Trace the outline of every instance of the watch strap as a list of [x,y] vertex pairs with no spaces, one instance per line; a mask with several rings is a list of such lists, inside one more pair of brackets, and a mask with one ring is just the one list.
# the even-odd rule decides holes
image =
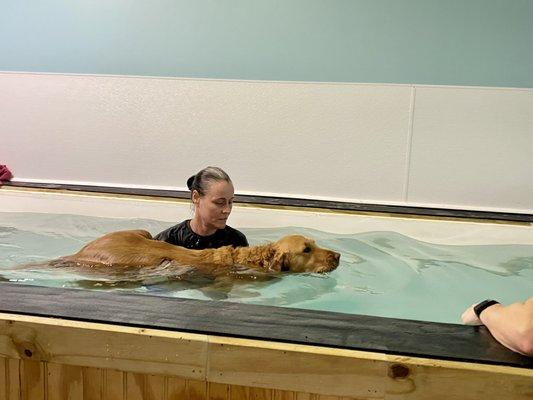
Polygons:
[[494,300],[487,299],[479,303],[475,306],[474,307],[474,311],[477,317],[480,318],[481,313],[487,308],[491,306],[496,304],[500,304],[498,301]]

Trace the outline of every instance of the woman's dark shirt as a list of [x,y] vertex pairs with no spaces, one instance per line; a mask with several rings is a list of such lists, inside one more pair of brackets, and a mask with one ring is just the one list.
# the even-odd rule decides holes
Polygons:
[[186,220],[157,234],[154,239],[163,241],[190,249],[195,249],[199,250],[209,248],[217,248],[229,245],[236,247],[243,247],[248,246],[248,242],[244,234],[237,230],[226,225],[224,229],[218,229],[214,234],[207,236],[201,236],[192,231],[190,227],[190,220]]

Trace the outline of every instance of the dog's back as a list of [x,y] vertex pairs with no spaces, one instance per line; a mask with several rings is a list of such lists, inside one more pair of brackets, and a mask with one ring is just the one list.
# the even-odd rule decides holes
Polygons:
[[154,240],[149,232],[144,230],[112,232],[90,242],[78,252],[72,255],[59,258],[64,262],[71,262],[84,265],[102,265],[115,268],[120,268],[128,266],[155,266],[172,261],[178,265],[193,265],[198,267],[207,266],[216,266],[220,267],[232,264],[231,249],[227,248],[196,250],[188,249],[161,241]]
[[124,231],[112,232],[92,241],[86,245],[78,252],[70,256],[60,257],[62,261],[89,265],[100,264],[117,267],[126,266],[137,266],[158,265],[170,258],[170,254],[173,254],[179,248],[164,242],[153,240],[151,234],[144,230],[133,230],[131,231]]

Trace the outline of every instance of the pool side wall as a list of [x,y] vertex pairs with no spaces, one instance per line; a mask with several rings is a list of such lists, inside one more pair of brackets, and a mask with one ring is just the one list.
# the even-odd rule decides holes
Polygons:
[[400,398],[525,399],[530,393],[533,370],[527,369],[394,356],[384,354],[280,343],[147,329],[10,314],[0,314],[0,399],[77,398],[122,399],[294,399],[298,398],[337,399],[367,398],[384,399]]

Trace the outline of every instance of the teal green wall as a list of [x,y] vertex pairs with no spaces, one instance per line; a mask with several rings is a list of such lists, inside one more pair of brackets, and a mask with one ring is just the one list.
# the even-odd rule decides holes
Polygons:
[[369,82],[533,87],[533,0],[166,0],[0,0],[0,70],[79,73],[114,74],[271,80]]

